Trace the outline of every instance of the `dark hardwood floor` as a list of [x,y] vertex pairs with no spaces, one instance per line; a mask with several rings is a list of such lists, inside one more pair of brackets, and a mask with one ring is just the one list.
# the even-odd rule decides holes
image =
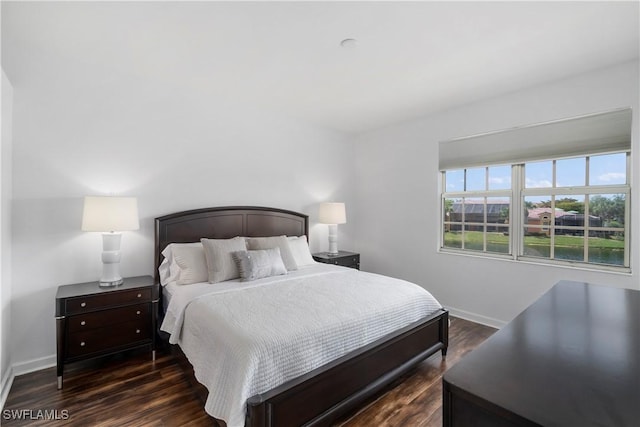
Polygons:
[[[192,390],[180,366],[169,353],[160,353],[153,364],[148,352],[118,357],[104,358],[88,364],[72,365],[65,370],[64,390],[57,390],[55,367],[15,378],[0,420],[2,426],[145,426],[216,426],[215,422],[203,411],[203,406]],[[496,329],[452,317],[448,355],[442,360],[440,353],[432,356],[366,404],[359,412],[350,415],[338,424],[343,427],[378,426],[441,426],[442,374],[462,357],[494,333]],[[32,419],[45,415],[44,410],[46,415],[64,418],[57,421]],[[10,419],[12,414],[28,415],[31,419],[25,420]]]

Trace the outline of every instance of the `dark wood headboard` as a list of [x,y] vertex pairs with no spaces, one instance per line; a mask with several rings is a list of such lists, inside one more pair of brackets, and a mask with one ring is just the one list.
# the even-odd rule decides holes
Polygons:
[[155,263],[154,276],[157,284],[159,281],[158,268],[163,259],[162,252],[169,243],[176,243],[198,242],[202,238],[213,238],[224,239],[238,236],[259,237],[284,235],[293,236],[308,235],[309,227],[308,215],[286,210],[266,207],[255,207],[238,206],[234,207],[213,207],[179,212],[155,218]]

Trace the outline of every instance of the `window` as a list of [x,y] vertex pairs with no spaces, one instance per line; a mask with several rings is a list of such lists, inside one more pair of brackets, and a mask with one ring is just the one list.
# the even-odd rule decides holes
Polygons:
[[443,247],[475,251],[506,254],[511,253],[509,237],[510,232],[509,217],[511,202],[511,168],[507,166],[488,167],[449,171],[445,172],[445,179],[447,191],[443,200],[444,211],[443,232]]
[[628,266],[628,259],[625,228],[630,188],[627,182],[627,152],[603,155],[589,156],[551,161],[526,163],[522,166],[525,176],[523,193],[524,209],[522,255],[539,258],[580,262],[605,265]]
[[[465,144],[472,144],[470,149],[461,151],[460,140],[455,140],[456,150],[460,152],[476,151],[477,155],[460,160],[452,155],[451,147],[441,145],[441,250],[533,261],[590,266],[597,268],[630,268],[629,220],[630,216],[630,112],[621,122],[620,114],[628,109],[587,117],[596,120],[600,134],[599,142],[593,143],[594,126],[583,118],[553,123],[554,129],[539,130],[537,126],[496,133],[497,143],[483,134],[480,141],[466,139]],[[538,147],[526,147],[510,151],[505,143],[505,132],[513,140],[532,136],[531,131],[537,138],[545,134],[552,138],[572,136],[574,148],[570,152],[565,145],[557,150],[545,143],[550,156],[546,158],[542,157]],[[620,124],[628,125],[628,137],[621,137]],[[492,157],[492,149],[500,154]],[[606,148],[624,148],[610,151]],[[477,164],[478,159],[488,163]]]

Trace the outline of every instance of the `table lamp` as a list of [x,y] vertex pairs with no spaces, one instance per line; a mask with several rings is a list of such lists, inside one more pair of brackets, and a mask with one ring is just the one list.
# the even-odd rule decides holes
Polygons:
[[121,231],[139,230],[139,222],[137,204],[137,199],[133,197],[88,196],[84,197],[84,205],[82,223],[82,231],[103,232],[103,249],[102,256],[103,268],[99,286],[104,287],[118,286],[124,282],[119,272],[120,258]]
[[338,255],[338,247],[337,243],[338,239],[337,234],[337,225],[346,223],[346,212],[344,203],[328,202],[320,203],[319,214],[319,219],[320,223],[327,224],[329,225],[329,234],[328,238],[329,242],[329,248],[328,255]]

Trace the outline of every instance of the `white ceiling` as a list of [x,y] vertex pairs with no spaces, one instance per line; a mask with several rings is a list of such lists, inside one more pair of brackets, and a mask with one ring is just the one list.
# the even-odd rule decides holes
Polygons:
[[[108,91],[110,84],[122,84],[123,77],[216,99],[276,110],[330,128],[347,132],[361,132],[464,104],[639,57],[639,2],[289,2],[100,2],[2,2],[2,66],[15,88],[54,85],[86,90],[97,84]],[[341,39],[356,38],[357,46],[352,49],[340,48]]]

